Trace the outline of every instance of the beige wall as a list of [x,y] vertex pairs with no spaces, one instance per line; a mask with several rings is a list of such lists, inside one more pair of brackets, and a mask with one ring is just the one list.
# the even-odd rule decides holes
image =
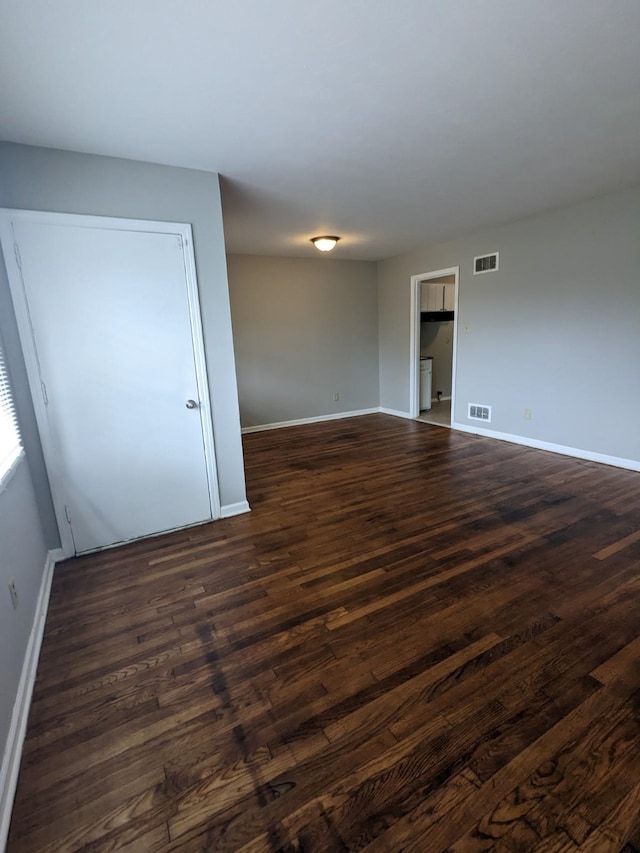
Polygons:
[[[308,259],[257,256],[229,255],[227,259],[241,421],[244,427],[322,416],[378,407],[377,277],[375,263],[336,260],[323,257]],[[333,401],[333,392],[339,392],[340,401]]]

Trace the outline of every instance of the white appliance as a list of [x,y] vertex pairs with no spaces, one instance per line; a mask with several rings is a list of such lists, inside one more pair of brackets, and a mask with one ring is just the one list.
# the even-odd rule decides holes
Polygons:
[[432,373],[433,357],[420,357],[420,411],[431,409],[432,389]]

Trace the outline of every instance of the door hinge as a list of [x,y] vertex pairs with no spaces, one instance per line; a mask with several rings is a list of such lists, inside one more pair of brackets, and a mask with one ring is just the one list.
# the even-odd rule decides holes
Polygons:
[[46,387],[44,382],[41,382],[42,393],[43,395],[44,402],[48,407],[48,396]]
[[64,509],[65,511],[65,515],[68,523],[71,524],[71,518],[68,506],[65,505]]
[[20,252],[17,242],[14,242],[14,253],[16,261],[18,267],[22,272],[22,266]]

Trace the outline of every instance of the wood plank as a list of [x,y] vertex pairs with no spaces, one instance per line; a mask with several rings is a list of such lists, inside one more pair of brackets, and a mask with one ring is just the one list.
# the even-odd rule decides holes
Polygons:
[[632,853],[640,845],[640,620],[640,477],[636,474],[380,414],[244,436],[247,484],[252,513],[65,562],[56,568],[9,839],[8,852],[44,850],[237,851],[440,851],[521,850]]
[[594,557],[599,560],[605,560],[636,542],[640,541],[640,530],[636,530],[636,531],[604,548],[595,553]]

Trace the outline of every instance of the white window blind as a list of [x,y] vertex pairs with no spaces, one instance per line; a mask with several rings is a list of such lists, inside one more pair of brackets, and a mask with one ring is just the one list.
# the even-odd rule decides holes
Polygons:
[[6,368],[4,353],[0,343],[0,484],[20,453],[21,445],[19,430]]

